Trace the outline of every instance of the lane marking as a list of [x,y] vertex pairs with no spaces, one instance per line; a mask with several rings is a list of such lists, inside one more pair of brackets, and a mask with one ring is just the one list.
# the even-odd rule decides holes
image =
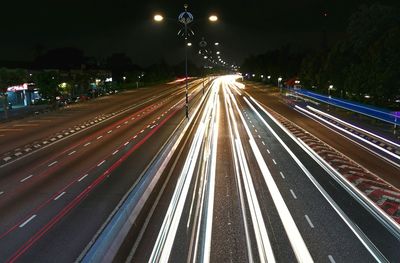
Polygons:
[[121,126],[119,125],[115,128],[119,129]]
[[31,178],[32,176],[33,178],[33,174],[30,175],[26,177],[19,181],[21,182],[21,183]]
[[336,263],[336,262],[333,257],[332,255],[328,255],[328,258],[331,263]]
[[268,150],[267,148],[267,153],[270,154],[269,148]]
[[97,140],[101,139],[103,136],[101,135],[97,137]]
[[91,144],[91,142],[89,142],[85,144],[84,147],[85,147]]
[[110,134],[112,131],[113,130],[110,130],[106,133]]
[[56,164],[57,163],[59,162],[57,161],[55,161],[51,163],[47,166],[50,167]]
[[297,197],[293,190],[291,188],[290,191],[294,199],[297,199]]
[[128,141],[124,143],[124,146],[127,146],[129,143],[129,141]]
[[314,228],[314,226],[309,217],[307,216],[309,215],[305,215],[305,217],[307,221],[311,228]]
[[64,192],[60,193],[56,198],[55,196],[54,200],[57,200],[65,194],[67,192]]
[[104,160],[100,162],[97,166],[98,167],[105,163],[105,160]]
[[275,160],[276,159],[272,159],[273,163],[276,165],[277,164]]
[[37,216],[35,215],[33,215],[24,222],[20,225],[18,226],[21,228],[22,228]]
[[4,194],[4,191],[0,191],[0,195]]
[[116,150],[111,154],[114,155],[120,151],[118,149]]
[[283,179],[285,179],[285,177],[283,173],[281,171],[280,174]]
[[69,156],[77,152],[75,150],[73,151],[68,154]]
[[[364,246],[377,261],[387,261],[385,257],[355,224],[348,217],[344,212],[335,202],[316,180],[296,156],[262,117],[258,111],[248,102],[247,102],[256,114],[264,124],[273,134],[307,176],[317,189],[331,206],[335,211],[342,219],[355,235]],[[320,163],[312,154],[308,148],[307,150],[306,144],[302,144],[302,140],[299,140],[283,127],[281,123],[274,118],[261,104],[256,101],[253,97],[249,96],[252,101],[276,124],[295,142],[306,152],[319,163],[322,168],[328,169]],[[331,174],[333,178],[334,175]]]
[[81,177],[78,181],[79,182],[80,182],[88,176],[88,174],[85,174],[85,175]]
[[259,135],[258,136],[261,140],[261,136]]
[[0,129],[0,132],[15,131],[21,131],[24,129],[20,129],[6,128],[2,128],[4,129]]
[[30,123],[32,124],[16,124],[12,126],[14,127],[36,127],[40,125],[38,124]]
[[141,130],[140,133],[143,133],[144,131],[145,130]]
[[265,146],[264,140],[263,142],[262,140],[262,144]]

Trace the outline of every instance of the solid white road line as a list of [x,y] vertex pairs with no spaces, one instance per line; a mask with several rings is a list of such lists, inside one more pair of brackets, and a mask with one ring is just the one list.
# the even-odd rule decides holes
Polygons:
[[21,183],[31,178],[32,176],[33,178],[33,174],[30,175],[26,177],[19,181],[21,182]]
[[33,215],[21,224],[20,223],[19,227],[22,228],[26,225],[37,216],[35,215]]
[[[250,139],[250,144],[265,181],[270,192],[276,208],[281,219],[283,225],[287,234],[293,250],[296,257],[298,261],[303,262],[313,262],[311,255],[307,247],[285,202],[277,186],[253,137],[248,126],[247,125],[243,116],[240,111],[236,101],[235,101],[235,106],[244,125],[246,131]],[[244,98],[253,110],[255,108],[250,104],[246,98]]]
[[60,193],[56,198],[55,196],[54,200],[57,200],[65,194],[67,192],[64,192]]
[[305,217],[307,221],[311,228],[314,228],[314,226],[309,217],[307,216],[309,215],[305,215]]
[[[387,261],[385,257],[381,253],[375,246],[344,212],[336,203],[331,197],[323,188],[302,163],[297,157],[283,141],[280,137],[263,118],[259,112],[246,100],[246,101],[250,106],[259,118],[275,137],[285,149],[297,164],[303,171],[318,190],[335,211],[342,219],[355,235],[364,246],[371,254],[377,261]],[[263,107],[256,101],[253,97],[249,96],[252,101],[270,118],[294,141],[298,144],[301,148],[312,156],[305,144],[303,146],[301,143],[302,141],[298,139],[293,135],[277,120]],[[325,169],[327,167],[322,167]]]

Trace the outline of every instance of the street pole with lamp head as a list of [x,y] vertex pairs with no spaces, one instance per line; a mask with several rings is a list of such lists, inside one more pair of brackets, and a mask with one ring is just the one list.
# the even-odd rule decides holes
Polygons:
[[[201,42],[199,44],[200,48],[204,50],[205,50],[206,46],[207,46],[207,42],[203,39],[205,38],[203,37]],[[204,95],[205,84],[204,81],[205,76],[203,76],[203,87],[202,91]],[[204,61],[203,68],[203,72],[205,69],[205,63]]]
[[189,111],[188,90],[188,56],[187,51],[188,45],[188,24],[190,24],[193,20],[193,15],[189,12],[187,11],[188,5],[186,4],[184,5],[185,11],[181,13],[178,17],[178,21],[182,23],[184,26],[184,30],[183,35],[185,39],[185,83],[186,81],[185,90],[185,101],[186,101],[185,105],[186,111],[185,109],[186,118],[189,118]]

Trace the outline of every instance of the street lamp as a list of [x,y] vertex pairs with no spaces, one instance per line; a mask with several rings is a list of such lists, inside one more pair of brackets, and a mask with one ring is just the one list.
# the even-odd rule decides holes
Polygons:
[[184,30],[183,35],[185,39],[185,84],[186,82],[185,89],[185,102],[186,100],[185,107],[186,111],[185,109],[186,118],[189,118],[189,111],[188,90],[188,60],[187,49],[188,29],[188,24],[189,24],[193,21],[194,17],[191,13],[187,11],[188,5],[186,4],[184,5],[185,11],[181,13],[178,17],[178,21],[182,23],[184,26]]
[[213,44],[216,46],[219,46],[219,43],[217,42]]
[[282,81],[282,77],[278,77],[278,88],[279,88],[281,93],[282,93],[282,89],[280,83]]
[[187,46],[190,46],[188,47],[192,46],[192,44],[190,41],[188,44],[187,42]]
[[209,17],[209,21],[214,22],[218,21],[218,17],[216,15],[212,15]]
[[330,91],[334,89],[334,86],[333,85],[329,85],[328,90],[328,97],[331,98],[331,96]]
[[158,22],[162,22],[164,19],[164,17],[160,14],[155,14],[153,20],[154,18],[154,21]]

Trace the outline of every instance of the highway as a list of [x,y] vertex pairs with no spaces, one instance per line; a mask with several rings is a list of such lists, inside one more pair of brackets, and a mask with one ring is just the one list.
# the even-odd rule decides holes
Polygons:
[[[56,117],[54,122],[43,122],[40,127],[28,126],[20,134],[25,137],[18,142],[26,145],[37,140],[44,141],[58,130],[63,130],[70,126],[75,132],[7,163],[0,168],[0,215],[0,249],[1,261],[44,262],[53,262],[56,256],[58,262],[70,262],[75,260],[109,215],[131,185],[135,183],[147,165],[174,129],[184,118],[183,105],[184,92],[183,83],[118,94],[115,98],[107,98],[108,102],[101,103],[91,108],[92,104],[80,107],[80,112],[74,111],[73,117],[63,117],[71,111],[49,114]],[[195,102],[201,94],[201,86],[199,81],[194,81],[189,88],[190,100]],[[1,149],[12,149],[16,144],[12,141],[16,135],[11,134],[1,138]],[[94,115],[109,115],[110,117],[93,125],[90,122]],[[75,123],[89,123],[78,131]],[[50,117],[43,115],[42,120]],[[24,123],[30,123],[31,118]],[[86,111],[81,108],[89,107]]]
[[[215,82],[204,109],[183,150],[186,154],[180,155],[176,165],[166,172],[170,177],[168,184],[149,214],[145,228],[133,245],[128,257],[131,262],[187,261],[236,262],[290,262],[294,261],[307,262],[315,261],[346,262],[368,262],[394,260],[400,256],[396,248],[400,244],[398,239],[349,195],[329,174],[282,130],[269,115],[242,90],[243,86],[228,76]],[[205,126],[204,138],[200,145],[197,136]],[[215,112],[208,112],[211,103]],[[215,169],[206,169],[215,163]],[[218,143],[210,144],[215,139]],[[218,133],[218,138],[213,137]]]
[[[306,117],[280,103],[275,95],[267,95],[256,88],[248,87],[237,81],[238,76],[223,76],[207,81],[204,95],[202,80],[192,80],[189,87],[190,119],[186,120],[184,112],[184,87],[182,83],[171,84],[123,93],[81,106],[77,105],[63,111],[19,121],[0,128],[7,135],[0,137],[1,150],[3,161],[0,166],[0,262],[55,262],[71,262],[76,260],[84,262],[117,262],[375,262],[397,261],[400,256],[400,236],[397,228],[386,225],[381,216],[366,208],[360,200],[347,190],[325,165],[312,155],[311,151],[285,129],[268,107],[284,110],[296,117],[290,119],[310,129],[316,137],[329,138],[333,146],[339,135],[310,123]],[[368,151],[361,147],[352,148],[349,157],[366,165],[368,161],[356,156]],[[124,237],[116,248],[116,238],[110,238],[114,230]],[[118,219],[124,224],[130,224],[130,229],[118,228]],[[338,147],[344,151],[345,142],[339,141]],[[128,213],[129,221],[119,215]],[[385,168],[386,176],[390,176],[390,168]],[[132,211],[122,210],[133,206]],[[370,153],[370,158],[378,158]]]

